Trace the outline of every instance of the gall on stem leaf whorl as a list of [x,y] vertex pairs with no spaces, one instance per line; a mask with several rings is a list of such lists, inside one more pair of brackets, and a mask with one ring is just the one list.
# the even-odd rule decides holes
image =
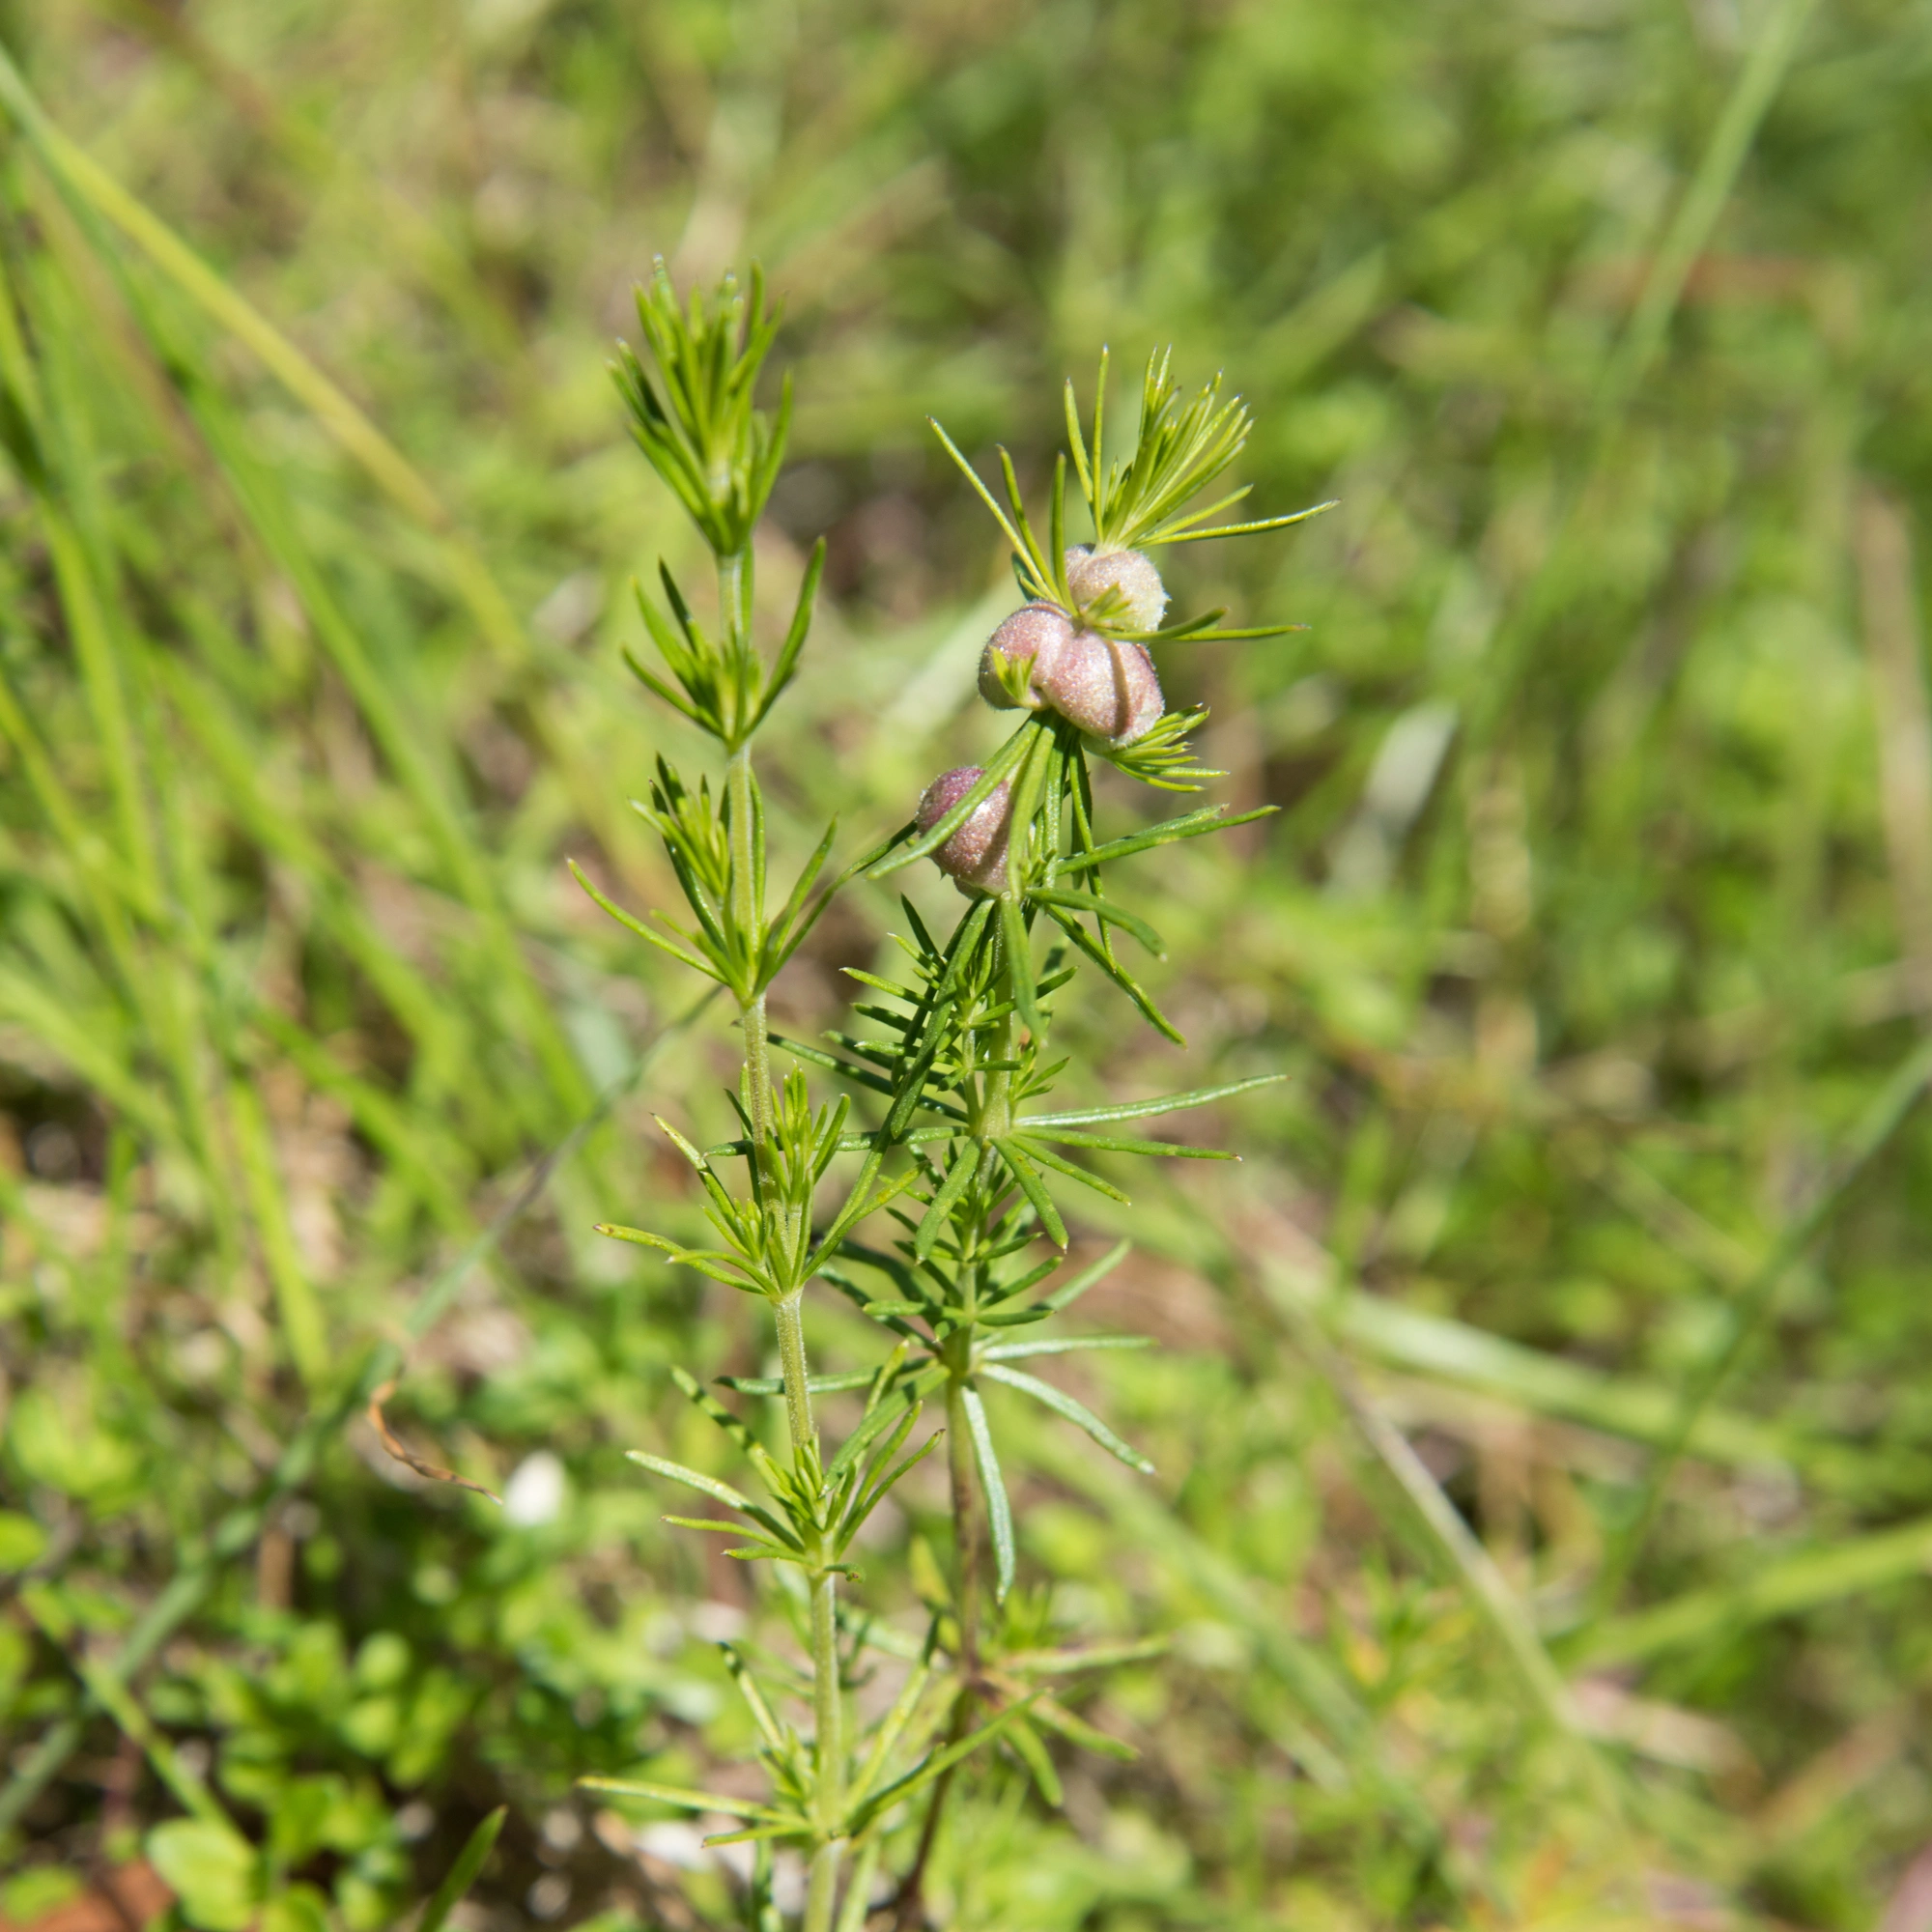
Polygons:
[[1144,645],[1075,628],[1065,612],[1051,603],[1035,602],[1010,614],[994,632],[982,653],[979,682],[980,694],[996,708],[1051,709],[1111,747],[1123,747],[1146,734],[1164,713],[1164,701],[1153,664]]
[[993,633],[982,652],[979,679],[980,696],[997,709],[1025,708],[1036,711],[1048,701],[1041,694],[1040,682],[1075,633],[1067,615],[1053,603],[1033,602],[1008,616]]
[[[996,895],[1006,888],[1012,782],[1005,779],[930,856],[965,895]],[[922,833],[932,830],[984,776],[980,767],[969,766],[947,771],[927,786],[917,807],[916,820]]]
[[1144,736],[1164,714],[1165,704],[1154,665],[1145,646],[1135,641],[1113,639],[1092,630],[1075,632],[1035,680],[1046,704],[1084,731],[1118,750]]
[[1140,552],[1124,549],[1096,552],[1087,545],[1071,547],[1065,554],[1068,587],[1081,607],[1094,603],[1109,589],[1117,590],[1125,604],[1123,628],[1151,632],[1159,627],[1169,600],[1160,577],[1151,560]]

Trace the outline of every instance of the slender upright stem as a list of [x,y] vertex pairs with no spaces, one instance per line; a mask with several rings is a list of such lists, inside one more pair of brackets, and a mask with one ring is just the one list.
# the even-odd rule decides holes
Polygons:
[[[731,922],[736,932],[755,945],[762,941],[763,915],[754,854],[754,811],[750,746],[746,743],[732,753],[726,764],[725,786],[728,806],[731,870]],[[741,1008],[753,1138],[761,1153],[772,1133],[771,1077],[765,997],[762,990]]]
[[[955,1743],[970,1731],[980,1684],[982,1527],[978,1477],[964,1398],[971,1362],[971,1312],[977,1305],[980,1282],[974,1262],[961,1274],[969,1282],[968,1327],[959,1339],[965,1346],[950,1363],[947,1389],[947,1442],[956,1569],[959,1683],[947,1742]],[[1020,1023],[1016,1012],[1009,1012],[993,1046],[994,1068],[981,1075],[972,1126],[985,1163],[991,1160],[990,1142],[1011,1131],[1013,1080],[1009,1067],[1020,1052]],[[916,1932],[924,1922],[923,1882],[954,1779],[951,1768],[933,1783],[915,1855],[896,1896],[895,1932]],[[980,1203],[980,1237],[992,1206],[991,1178],[983,1165],[971,1197]],[[969,1246],[969,1253],[980,1245],[977,1236]]]
[[1021,1027],[1017,1011],[1009,1011],[1001,1029],[992,1056],[995,1068],[983,1074],[972,1127],[982,1146],[1011,1131],[1013,1076],[1009,1069],[1018,1057]]
[[815,1750],[818,1762],[818,1802],[822,1820],[828,1828],[837,1824],[844,1804],[843,1712],[838,1664],[835,1577],[828,1573],[811,1579],[810,1617],[814,1676]]
[[802,1932],[833,1932],[838,1897],[838,1880],[843,1847],[843,1840],[834,1839],[821,1844],[813,1854],[810,1864],[806,1909],[802,1922]]
[[[813,1810],[821,1833],[811,1862],[804,1932],[830,1932],[837,1901],[837,1881],[843,1838],[837,1836],[844,1809],[845,1747],[837,1615],[837,1577],[828,1570],[810,1577],[815,1784]],[[778,1334],[789,1436],[795,1467],[808,1454],[816,1467],[817,1444],[810,1399],[809,1373],[802,1320],[802,1290],[772,1303]]]
[[[947,1383],[948,1448],[955,1544],[960,1681],[946,1742],[957,1743],[970,1730],[980,1682],[981,1533],[970,1432],[964,1406],[965,1376],[955,1371]],[[923,1888],[925,1875],[953,1782],[953,1767],[941,1774],[928,1800],[914,1859],[902,1882],[895,1903],[895,1932],[916,1932],[924,1922]]]
[[749,550],[719,555],[717,559],[717,580],[721,619],[727,648],[735,654],[750,648],[750,594],[752,580]]
[[[810,1577],[810,1623],[816,1772],[815,1815],[822,1835],[812,1855],[803,1932],[833,1932],[843,1841],[838,1834],[844,1807],[845,1749],[837,1622],[837,1577],[823,1570]],[[731,863],[731,920],[736,930],[750,945],[761,944],[764,918],[754,836],[754,804],[749,745],[741,745],[730,754],[725,775]],[[810,1402],[808,1360],[802,1321],[802,1290],[796,1289],[772,1303],[781,1367],[788,1434],[794,1465],[817,1463],[817,1441]],[[774,1129],[766,1003],[761,992],[741,1007],[753,1172],[761,1175]],[[739,625],[743,581],[732,559],[720,559],[720,590],[727,626]]]
[[969,1687],[977,1680],[980,1666],[980,1530],[971,1435],[964,1405],[965,1379],[955,1374],[947,1383],[947,1426],[951,1495],[955,1542],[957,1605],[960,1626],[960,1663],[962,1678]]
[[789,1440],[795,1454],[810,1444],[815,1448],[816,1438],[810,1396],[807,1355],[802,1324],[802,1289],[771,1303],[776,1325],[784,1391]]
[[810,1861],[807,1904],[801,1932],[831,1932],[837,1907],[838,1871],[845,1839],[838,1834],[844,1809],[845,1757],[843,1713],[837,1628],[837,1577],[829,1572],[813,1577],[810,1583],[810,1627],[813,1690],[816,1821],[821,1833]]

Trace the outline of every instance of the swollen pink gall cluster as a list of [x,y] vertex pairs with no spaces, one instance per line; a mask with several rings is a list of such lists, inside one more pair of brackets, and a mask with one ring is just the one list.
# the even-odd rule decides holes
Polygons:
[[[1155,668],[1145,645],[1078,627],[1067,612],[1055,604],[1037,600],[1006,618],[989,639],[982,654],[979,682],[981,696],[997,708],[1050,709],[1113,747],[1124,747],[1144,735],[1163,716],[1164,702]],[[1140,629],[1154,629],[1165,607],[1165,593],[1151,565],[1136,552],[1117,552],[1096,557],[1081,547],[1067,553],[1069,583],[1080,601],[1091,602],[1112,586],[1128,599],[1128,620]]]
[[[1050,710],[1116,750],[1135,743],[1157,724],[1166,709],[1155,667],[1145,645],[1080,626],[1060,604],[1037,600],[1009,615],[995,630],[982,651],[979,679],[980,694],[997,709]],[[1158,574],[1148,557],[1135,551],[1095,552],[1083,545],[1066,552],[1067,583],[1076,606],[1091,606],[1111,588],[1125,602],[1122,627],[1151,632],[1159,626],[1168,600]],[[996,895],[1005,889],[1011,785],[1004,781],[931,856],[963,892]],[[980,768],[967,767],[947,773],[927,787],[916,817],[923,833],[934,828],[981,777]]]

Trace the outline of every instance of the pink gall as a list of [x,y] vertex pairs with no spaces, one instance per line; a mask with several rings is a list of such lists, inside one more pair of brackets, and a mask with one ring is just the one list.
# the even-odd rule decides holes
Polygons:
[[1040,695],[1040,682],[1074,633],[1066,614],[1052,603],[1035,602],[1012,613],[999,625],[983,649],[978,686],[984,700],[998,709],[1015,708],[1020,667],[1028,667],[1022,701],[1027,709],[1038,709],[1044,700]]
[[1096,553],[1087,546],[1076,546],[1065,553],[1067,582],[1078,605],[1087,606],[1098,600],[1108,589],[1118,590],[1126,605],[1122,627],[1150,632],[1159,627],[1169,599],[1154,564],[1142,553],[1131,550],[1113,550]]
[[[1004,780],[931,855],[936,865],[952,879],[963,895],[998,895],[1006,887],[1011,797],[1011,781]],[[915,813],[921,832],[930,831],[963,799],[984,775],[979,766],[952,769],[935,780],[923,794]]]

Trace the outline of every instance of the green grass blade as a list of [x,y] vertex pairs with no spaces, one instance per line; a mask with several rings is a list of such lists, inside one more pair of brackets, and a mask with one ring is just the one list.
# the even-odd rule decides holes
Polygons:
[[494,1847],[508,1813],[508,1805],[499,1805],[482,1819],[465,1843],[464,1848],[428,1903],[414,1932],[440,1932],[454,1908],[475,1881]]

